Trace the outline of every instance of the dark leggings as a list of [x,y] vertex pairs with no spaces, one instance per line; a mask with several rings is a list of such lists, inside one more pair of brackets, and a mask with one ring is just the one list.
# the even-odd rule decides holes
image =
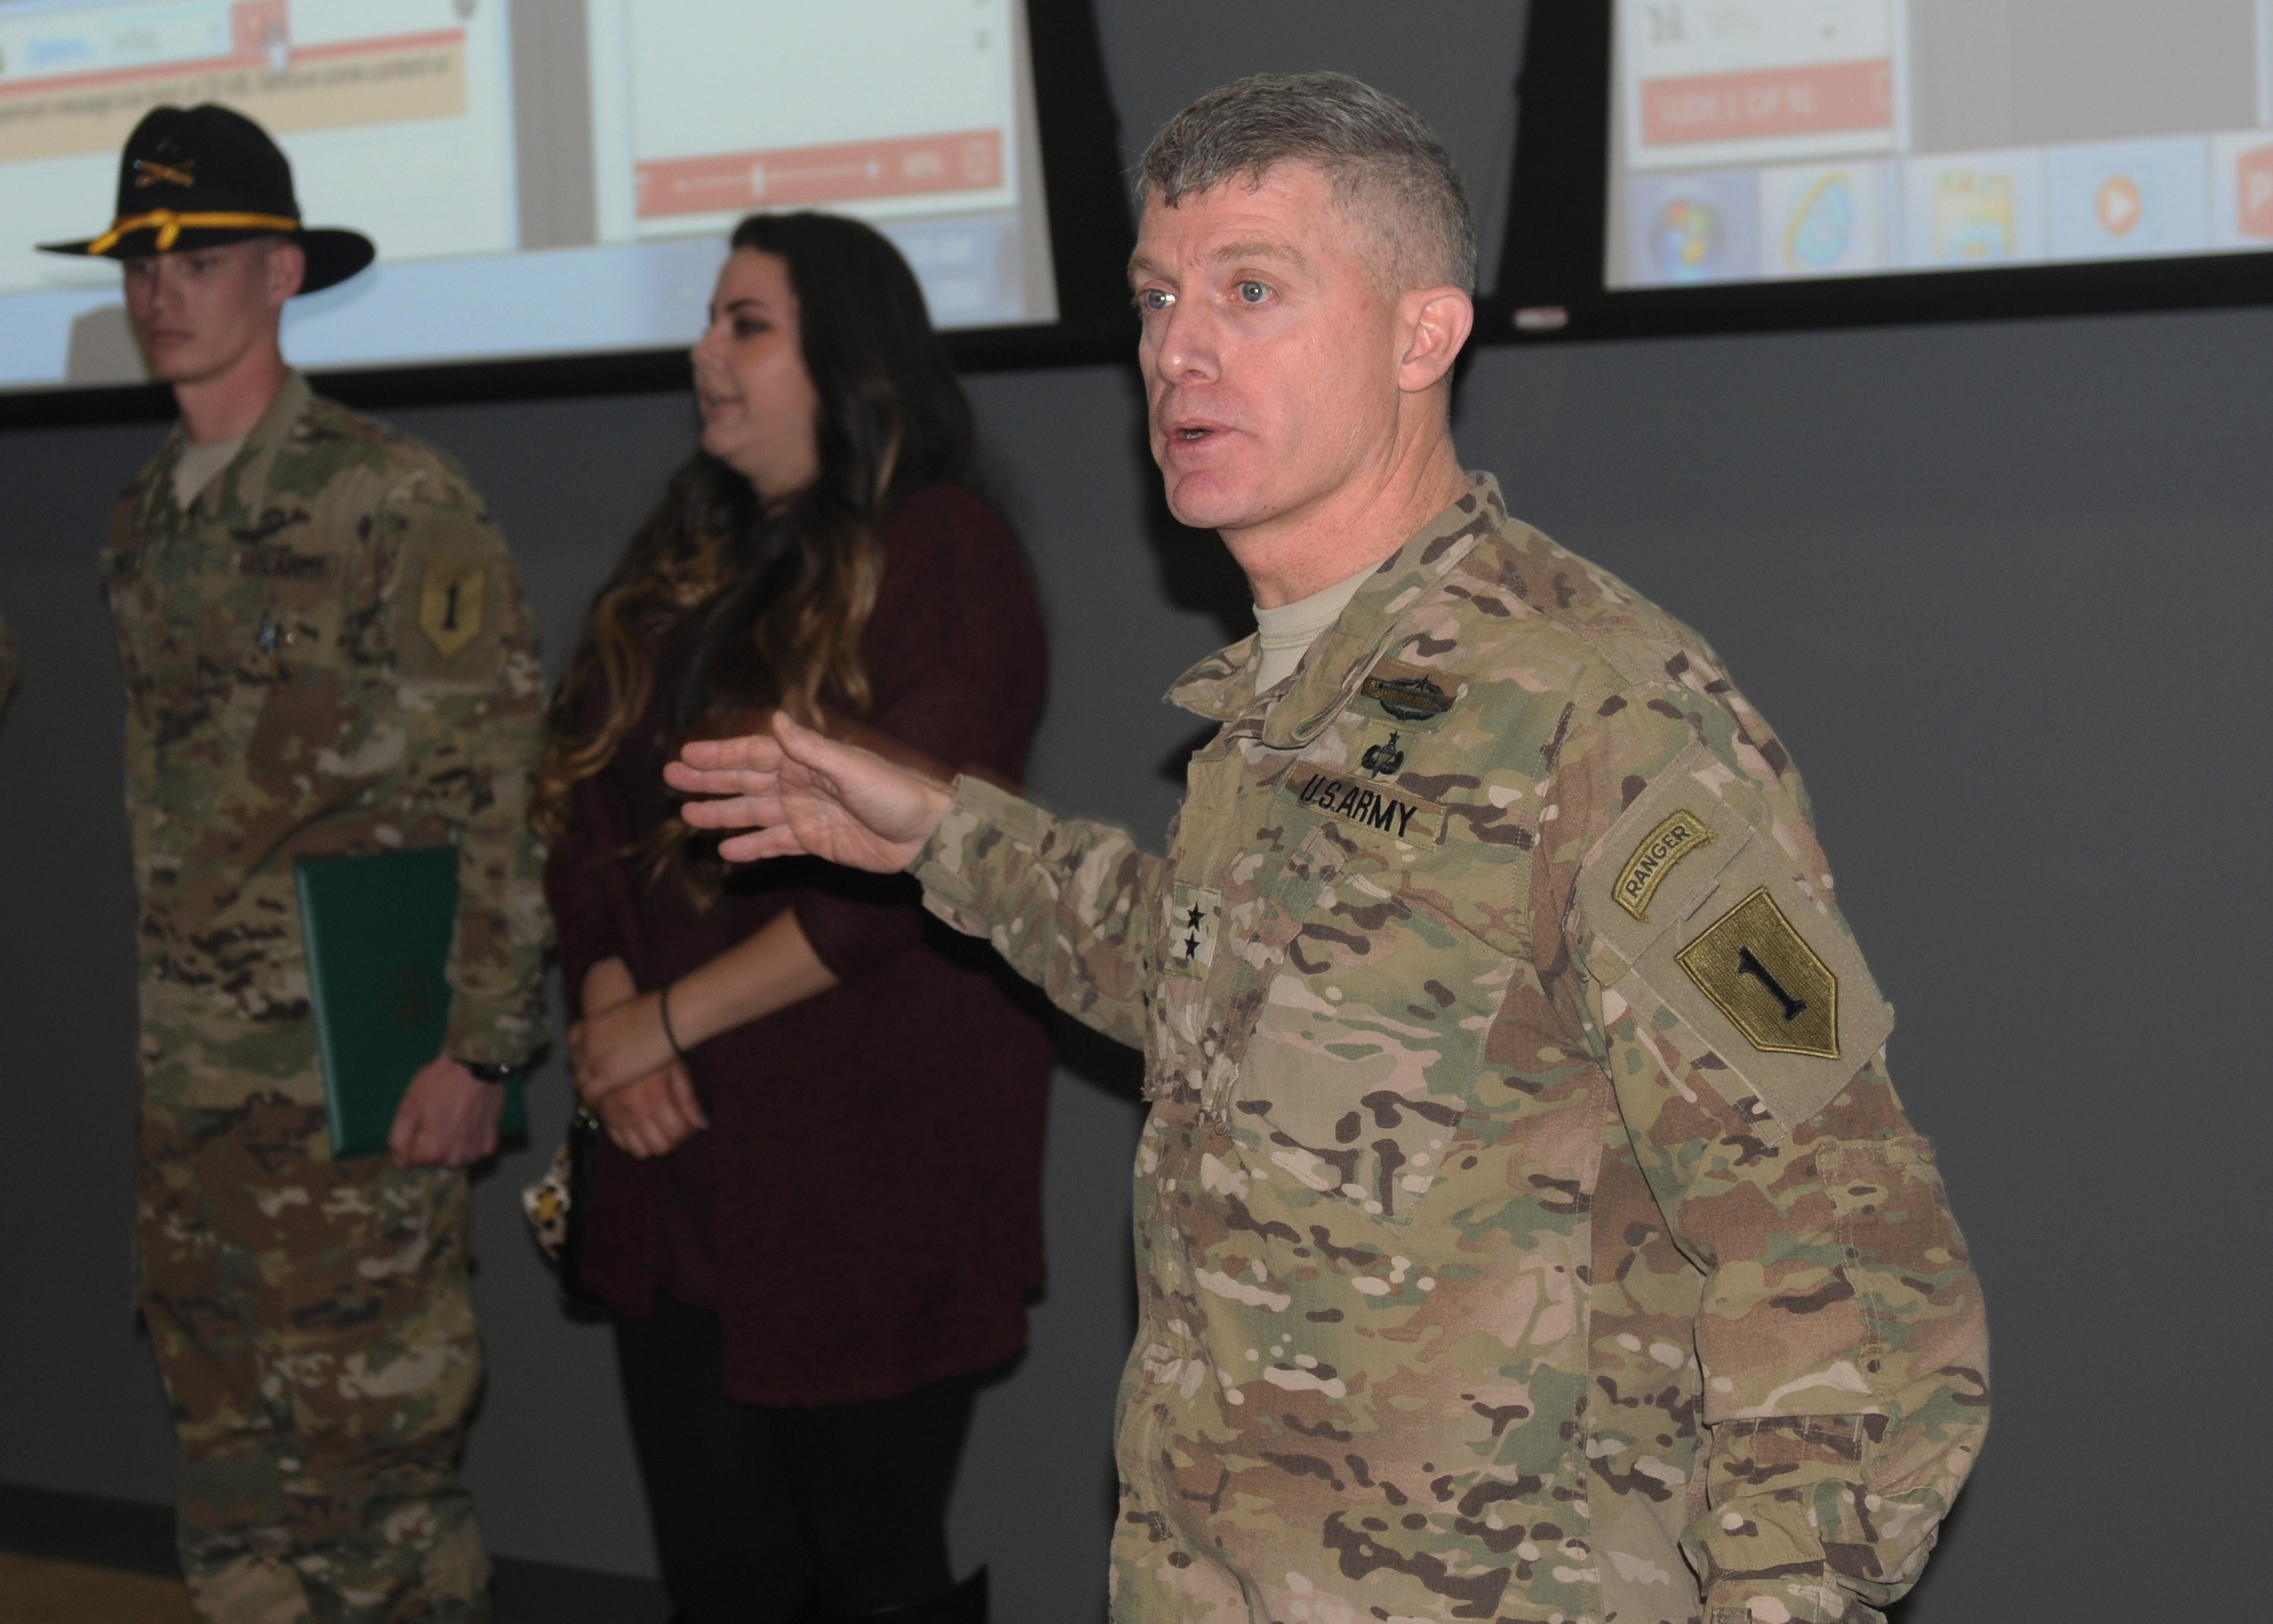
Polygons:
[[717,1316],[658,1293],[653,1319],[615,1320],[619,1370],[665,1586],[691,1624],[779,1624],[794,1618],[814,1587],[833,1613],[849,1617],[927,1603],[953,1586],[944,1525],[948,1498],[971,1415],[979,1377],[947,1379],[892,1400],[834,1405],[779,1408],[738,1403],[724,1396],[722,1332]]

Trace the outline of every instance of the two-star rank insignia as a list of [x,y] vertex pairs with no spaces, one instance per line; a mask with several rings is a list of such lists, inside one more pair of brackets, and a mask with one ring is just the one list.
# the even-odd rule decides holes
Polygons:
[[443,661],[453,658],[481,635],[487,568],[482,563],[458,563],[440,559],[429,559],[421,581],[417,626]]
[[1757,1049],[1839,1059],[1838,977],[1802,937],[1764,886],[1757,888],[1676,955],[1678,963],[1702,992]]
[[1171,974],[1204,976],[1212,966],[1216,944],[1221,895],[1216,891],[1183,884],[1171,885],[1166,906],[1166,966]]

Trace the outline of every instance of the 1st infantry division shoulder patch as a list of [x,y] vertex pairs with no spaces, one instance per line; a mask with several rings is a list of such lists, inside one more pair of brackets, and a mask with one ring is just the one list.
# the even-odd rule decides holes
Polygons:
[[476,639],[482,631],[486,568],[483,563],[456,563],[440,559],[428,559],[422,575],[417,625],[441,660],[448,661]]
[[1837,975],[1807,944],[1763,885],[1747,896],[1675,956],[1690,978],[1753,1047],[1760,1051],[1840,1058]]

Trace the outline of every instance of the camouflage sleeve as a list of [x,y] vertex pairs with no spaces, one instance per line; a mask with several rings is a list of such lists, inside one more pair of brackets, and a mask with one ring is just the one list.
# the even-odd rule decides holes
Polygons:
[[118,596],[117,584],[129,570],[135,491],[131,486],[114,506],[109,535],[100,565],[101,588],[110,600],[114,641],[125,701],[122,733],[124,805],[138,903],[146,903],[149,894],[150,859],[158,817],[154,784],[154,728],[148,709],[149,684],[140,677],[126,605]]
[[1708,1624],[1871,1619],[1914,1584],[1986,1426],[1986,1333],[1982,1298],[1927,1143],[1908,1123],[1884,1064],[1892,1017],[1832,898],[1830,874],[1787,758],[1756,715],[1714,675],[1676,659],[1676,680],[1595,695],[1562,752],[1543,849],[1561,888],[1563,944],[1581,968],[1577,1012],[1611,1080],[1632,1144],[1675,1242],[1705,1277],[1694,1331],[1707,1435],[1683,1548],[1699,1577]]
[[542,892],[542,850],[525,823],[529,782],[542,747],[543,685],[532,616],[509,553],[471,492],[454,480],[422,469],[386,492],[373,521],[386,593],[378,614],[407,732],[408,797],[449,828],[459,846],[459,906],[446,976],[454,993],[443,1052],[462,1060],[505,1064],[523,1061],[544,1039],[541,971],[550,928]]
[[975,777],[964,776],[946,818],[910,870],[924,883],[926,906],[960,931],[986,938],[1017,972],[1042,988],[1055,1005],[1106,1035],[1134,1047],[1144,1047],[1152,969],[1150,924],[1156,915],[1166,868],[1160,858],[1141,851],[1128,832],[1098,823],[1059,818]]

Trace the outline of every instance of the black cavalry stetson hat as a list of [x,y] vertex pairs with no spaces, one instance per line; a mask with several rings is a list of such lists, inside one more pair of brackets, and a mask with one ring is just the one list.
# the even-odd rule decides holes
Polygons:
[[165,105],[154,109],[135,126],[122,154],[116,218],[108,231],[86,241],[39,244],[44,252],[122,259],[270,236],[284,236],[302,245],[308,264],[302,293],[334,286],[368,267],[377,252],[369,238],[349,229],[307,228],[302,224],[289,161],[270,136],[251,119],[217,103],[185,109]]

